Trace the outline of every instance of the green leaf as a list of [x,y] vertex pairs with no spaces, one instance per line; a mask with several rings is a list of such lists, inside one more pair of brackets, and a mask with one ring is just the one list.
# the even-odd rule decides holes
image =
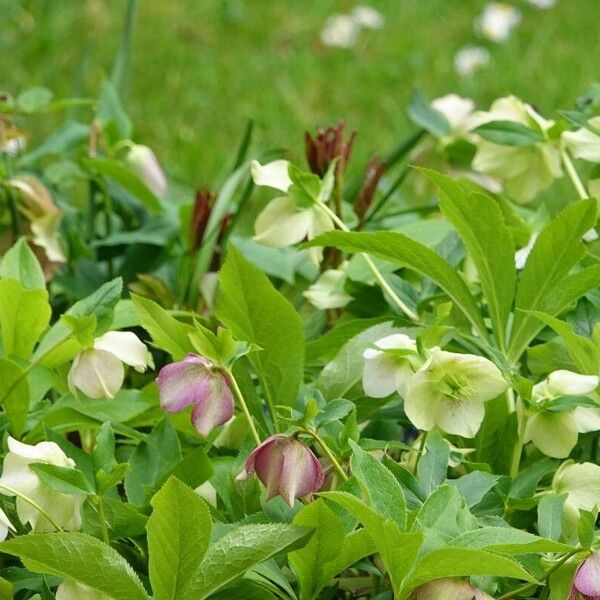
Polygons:
[[561,303],[583,283],[581,274],[567,276],[572,267],[581,259],[585,252],[585,247],[580,239],[596,222],[596,200],[582,200],[572,204],[553,220],[541,231],[525,265],[517,290],[515,304],[516,312],[511,334],[510,347],[510,355],[513,360],[518,359],[531,340],[542,327],[538,319],[522,311],[538,311],[556,315],[556,308],[548,311],[548,307],[556,307],[556,301],[552,296],[561,290]]
[[11,279],[1,279],[0,284],[0,328],[2,336],[2,344],[5,355],[26,359],[31,356],[35,344],[48,326],[51,315],[51,310],[48,300],[48,292],[44,289],[25,289],[19,281]]
[[472,130],[486,140],[497,144],[520,147],[524,147],[531,146],[544,141],[542,135],[523,124],[513,121],[506,121],[498,120],[485,123]]
[[538,512],[538,532],[544,537],[553,540],[557,540],[561,537],[564,505],[567,498],[566,494],[559,495],[555,494],[549,494],[541,496],[537,508]]
[[65,533],[28,534],[0,543],[0,551],[20,558],[25,566],[32,571],[74,580],[106,595],[113,600],[150,600],[135,572],[122,556],[110,547],[98,540],[83,533]]
[[131,171],[121,163],[112,159],[100,157],[94,158],[85,158],[81,161],[83,166],[115,181],[140,201],[141,204],[152,214],[156,214],[160,212],[161,208],[161,203],[158,197]]
[[24,429],[29,411],[30,397],[30,392],[26,374],[22,368],[14,362],[4,358],[0,358],[0,396],[4,410],[8,413],[9,420],[11,425],[11,431],[16,437],[20,437]]
[[43,272],[39,263],[35,255],[27,243],[26,238],[22,237],[3,255],[0,265],[0,278],[5,279],[14,279],[20,281],[22,285],[25,289],[45,289],[45,280]]
[[377,459],[363,450],[355,442],[350,441],[353,452],[350,464],[352,472],[359,482],[363,495],[372,509],[385,518],[393,520],[398,526],[400,531],[404,531],[406,527],[406,503],[403,491],[399,483],[392,473]]
[[418,464],[417,471],[419,482],[425,493],[429,495],[445,481],[448,467],[449,453],[449,447],[438,431],[428,435],[425,445],[426,452],[421,456]]
[[528,467],[520,472],[512,482],[508,494],[509,498],[526,498],[533,495],[539,482],[547,475],[555,471],[559,465],[559,461],[548,458],[544,458],[533,463]]
[[333,246],[348,252],[364,252],[391,262],[399,266],[410,268],[433,280],[438,286],[446,292],[456,305],[479,331],[484,339],[488,338],[486,327],[481,316],[479,308],[469,289],[453,267],[434,251],[404,235],[393,232],[381,232],[373,233],[332,231],[321,235],[306,245],[311,246]]
[[151,501],[153,512],[147,524],[149,556],[149,574],[155,600],[176,600],[183,597],[207,550],[211,535],[212,523],[208,507],[202,498],[191,489],[175,478],[170,478]]
[[48,106],[52,100],[53,94],[49,89],[42,87],[32,87],[21,92],[16,99],[17,108],[21,111],[27,113],[32,113],[42,110]]
[[474,471],[457,479],[449,480],[447,483],[457,488],[460,491],[468,506],[472,507],[479,503],[483,498],[498,482],[499,476],[481,471]]
[[111,471],[115,464],[115,440],[113,431],[110,422],[104,422],[96,434],[96,441],[92,455],[94,465],[97,471],[101,469],[107,473]]
[[487,195],[470,193],[450,178],[430,170],[420,170],[437,184],[441,192],[440,208],[459,234],[473,260],[481,281],[481,286],[487,302],[495,334],[501,348],[504,347],[506,329],[514,295],[516,281],[515,252],[514,244],[497,202]]
[[12,583],[6,579],[0,576],[0,600],[13,600],[14,596],[14,587]]
[[440,112],[434,109],[420,90],[416,89],[412,93],[410,103],[408,109],[408,115],[412,121],[436,137],[441,137],[447,134],[450,129],[450,125],[444,115]]
[[219,539],[208,548],[194,582],[190,582],[190,589],[180,600],[202,600],[240,576],[253,567],[279,554],[290,552],[306,543],[311,532],[306,529],[284,524],[256,524],[237,527]]
[[69,468],[47,463],[31,463],[28,467],[37,474],[41,481],[53,489],[64,494],[77,494],[91,495],[95,493],[94,488],[82,472],[74,468]]
[[216,304],[216,316],[230,328],[236,339],[258,345],[262,350],[252,353],[248,357],[255,369],[270,405],[293,405],[303,376],[304,354],[304,333],[301,319],[286,298],[275,289],[263,273],[244,259],[235,247],[229,246],[226,259],[219,276],[219,285]]
[[195,331],[193,327],[177,320],[164,309],[152,300],[131,294],[131,298],[139,315],[141,323],[151,336],[155,345],[169,353],[175,361],[183,358],[187,353],[195,351],[188,335]]

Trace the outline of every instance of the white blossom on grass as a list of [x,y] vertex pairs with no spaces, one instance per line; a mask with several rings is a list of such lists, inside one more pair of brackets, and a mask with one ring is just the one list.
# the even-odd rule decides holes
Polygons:
[[486,48],[479,46],[467,46],[458,50],[454,57],[454,70],[462,77],[468,77],[472,75],[477,71],[488,66],[490,62],[490,53]]
[[493,2],[485,6],[483,13],[475,20],[475,29],[478,34],[494,42],[500,43],[508,40],[513,29],[520,23],[521,17],[520,11],[508,4],[500,2]]

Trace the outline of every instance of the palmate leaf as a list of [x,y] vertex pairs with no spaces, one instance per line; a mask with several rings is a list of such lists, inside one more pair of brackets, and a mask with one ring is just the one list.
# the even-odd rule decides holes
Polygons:
[[426,246],[402,234],[395,232],[378,232],[374,233],[331,231],[319,236],[306,246],[332,246],[347,252],[363,252],[382,259],[387,260],[399,266],[414,270],[434,281],[453,301],[475,327],[486,341],[488,337],[487,330],[479,309],[468,287],[450,264]]

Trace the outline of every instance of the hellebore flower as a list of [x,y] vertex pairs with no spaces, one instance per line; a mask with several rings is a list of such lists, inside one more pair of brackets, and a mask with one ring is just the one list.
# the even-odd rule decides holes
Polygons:
[[368,396],[375,398],[384,398],[396,391],[404,398],[408,390],[408,383],[414,372],[415,362],[418,358],[416,342],[406,334],[392,334],[376,341],[373,348],[366,349],[363,353],[364,363],[362,381],[363,389]]
[[330,47],[343,48],[350,48],[355,44],[357,35],[359,31],[360,27],[356,20],[351,15],[335,14],[328,18],[320,34],[320,39],[323,45]]
[[352,296],[345,293],[343,287],[346,279],[345,264],[338,269],[330,269],[323,272],[318,278],[303,294],[315,308],[322,310],[338,308],[344,307],[352,300]]
[[505,42],[509,37],[512,31],[519,23],[521,19],[521,12],[509,5],[501,2],[492,2],[486,6],[482,15],[476,20],[475,25],[476,32],[482,36],[490,40],[498,43]]
[[448,135],[450,139],[467,131],[469,124],[469,120],[475,108],[475,104],[473,100],[461,97],[456,94],[449,94],[435,99],[431,103],[432,108],[443,115],[450,126],[450,131]]
[[416,428],[428,431],[437,426],[445,432],[472,439],[477,433],[484,417],[484,404],[502,393],[508,388],[508,384],[497,367],[489,360],[480,356],[442,351],[439,347],[433,347],[425,364],[410,378],[404,404],[405,413]]
[[294,499],[307,496],[317,491],[322,487],[324,480],[324,472],[322,466],[311,450],[293,437],[282,434],[278,434],[270,437],[251,452],[246,461],[244,471],[238,476],[237,480],[245,480],[254,473],[267,488],[268,500],[280,494],[289,506],[293,506]]
[[76,356],[74,360],[68,375],[68,383],[70,391],[76,396],[76,388],[92,399],[107,398],[112,399],[121,388],[124,378],[124,370],[123,363],[132,366],[137,372],[144,372],[148,366],[152,366],[152,356],[144,345],[133,332],[110,331],[95,340],[92,348],[86,349]]
[[506,192],[516,201],[525,203],[531,201],[537,193],[549,186],[554,180],[562,176],[562,169],[559,149],[548,138],[548,133],[555,121],[545,119],[530,106],[512,95],[495,101],[489,110],[473,114],[472,128],[493,121],[512,121],[525,126],[539,133],[543,138],[540,142],[525,146],[500,145],[483,139],[477,140],[477,151],[472,163],[473,170],[498,178],[504,182]]
[[155,195],[160,197],[164,195],[167,189],[167,180],[155,154],[152,149],[147,146],[138,144],[132,144],[129,149],[124,161],[139,178]]
[[600,430],[600,407],[574,406],[569,409],[556,411],[552,409],[553,402],[565,396],[589,396],[598,386],[598,377],[582,375],[566,370],[559,370],[550,374],[547,379],[534,385],[532,392],[532,405],[539,410],[528,418],[525,434],[525,441],[532,441],[538,449],[548,456],[555,458],[566,458],[576,445],[579,433],[595,431]]
[[486,48],[479,46],[465,46],[457,51],[454,57],[454,68],[458,75],[462,77],[468,77],[472,75],[477,71],[488,66],[490,61],[490,53]]
[[568,600],[600,600],[600,552],[596,551],[590,556],[578,567],[573,580],[571,592]]
[[14,527],[5,513],[1,508],[0,511],[0,541],[4,541],[8,535],[8,530],[16,531]]
[[[86,497],[85,495],[65,494],[56,491],[41,481],[37,474],[28,467],[32,463],[43,463],[55,465],[65,468],[74,468],[75,464],[73,460],[67,457],[56,443],[44,441],[33,446],[22,443],[9,436],[8,441],[9,451],[4,460],[2,474],[0,478],[0,493],[9,496],[15,495],[9,488],[29,498],[43,509],[61,528],[71,530],[79,529],[82,523],[80,509]],[[29,523],[34,531],[48,532],[57,529],[43,514],[22,498],[17,495],[16,502],[17,515],[22,523]]]
[[356,132],[352,133],[347,141],[344,139],[345,133],[345,124],[343,121],[338,123],[335,127],[322,128],[318,129],[317,135],[313,138],[308,132],[305,132],[305,151],[307,160],[311,171],[322,178],[327,172],[332,162],[337,159],[336,170],[337,174],[343,173],[346,169],[350,158],[354,142],[356,136]]
[[223,374],[214,369],[211,362],[196,354],[188,354],[183,360],[167,365],[161,369],[156,381],[159,389],[161,407],[166,411],[172,413],[180,412],[190,405],[194,406],[191,417],[192,423],[200,435],[207,436],[214,428],[227,422],[234,414],[234,399],[227,380]]
[[475,588],[467,580],[458,580],[446,578],[429,582],[416,589],[411,595],[409,600],[494,600],[491,596]]
[[552,483],[552,491],[557,494],[568,494],[565,502],[563,516],[564,520],[563,533],[568,537],[576,538],[580,510],[592,511],[600,506],[600,466],[588,462],[582,463],[574,463],[567,460],[555,473]]
[[[278,248],[289,246],[300,242],[306,239],[310,240],[327,231],[334,229],[334,225],[330,217],[316,206],[298,207],[292,197],[286,195],[277,197],[270,201],[256,219],[254,240],[265,245]],[[286,193],[292,184],[288,171],[288,162],[284,160],[278,160],[261,166],[257,161],[252,161],[251,170],[254,183],[259,186],[265,186],[274,188]],[[309,253],[314,262],[318,264],[322,256],[322,248],[310,248]]]
[[84,598],[87,600],[110,600],[111,596],[80,583],[72,580],[65,580],[57,587],[55,598],[57,600],[80,600]]
[[[586,128],[581,128],[573,132],[569,131],[562,132],[562,140],[575,157],[594,163],[600,163],[600,135]],[[589,125],[598,131],[600,128],[600,117],[594,117],[589,120]]]

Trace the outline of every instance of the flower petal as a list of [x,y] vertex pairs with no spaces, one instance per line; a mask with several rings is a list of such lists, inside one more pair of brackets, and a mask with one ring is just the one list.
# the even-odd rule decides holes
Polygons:
[[124,370],[122,362],[111,352],[94,348],[80,353],[74,360],[68,376],[69,389],[74,393],[76,387],[89,397],[95,399],[104,398],[113,398],[120,389],[124,379]]
[[397,382],[396,377],[399,366],[397,360],[392,356],[382,353],[375,357],[366,359],[364,363],[362,381],[363,388],[366,395],[373,398],[384,398],[395,392],[397,387]]
[[288,441],[283,450],[283,461],[280,476],[279,493],[289,506],[293,506],[294,499],[309,495],[317,491],[322,487],[324,480],[324,472],[322,466],[312,452],[297,440],[293,439]]
[[600,552],[596,552],[584,561],[577,571],[574,580],[574,587],[582,594],[589,596],[600,596]]
[[148,349],[133,332],[125,331],[109,331],[94,341],[94,348],[112,353],[124,363],[133,367],[137,372],[144,372],[148,365],[150,359]]
[[234,408],[234,399],[228,384],[223,376],[217,374],[208,376],[204,381],[203,390],[198,386],[198,397],[192,415],[192,422],[199,434],[205,437],[216,427],[225,423],[233,416]]
[[300,242],[307,238],[311,225],[312,211],[308,209],[298,211],[293,200],[288,197],[279,197],[271,200],[258,216],[255,222],[255,233],[254,240],[268,246],[277,247],[286,247]]
[[288,170],[289,168],[289,162],[285,160],[275,160],[262,166],[257,160],[252,160],[250,168],[252,177],[255,185],[260,186],[265,186],[277,189],[283,192],[287,192],[292,183]]
[[551,412],[543,411],[534,414],[528,420],[525,433],[525,441],[532,441],[538,449],[546,455],[555,458],[566,458],[577,443],[578,435],[577,425],[573,416],[572,412]]
[[156,380],[159,390],[161,409],[173,413],[179,412],[189,405],[197,403],[208,391],[207,387],[210,376],[208,369],[209,363],[198,355],[190,354],[184,360],[169,364],[161,369]]
[[595,376],[582,375],[568,370],[558,370],[551,373],[547,378],[548,382],[547,389],[548,393],[553,397],[569,395],[586,395],[592,393],[598,386],[599,377]]

